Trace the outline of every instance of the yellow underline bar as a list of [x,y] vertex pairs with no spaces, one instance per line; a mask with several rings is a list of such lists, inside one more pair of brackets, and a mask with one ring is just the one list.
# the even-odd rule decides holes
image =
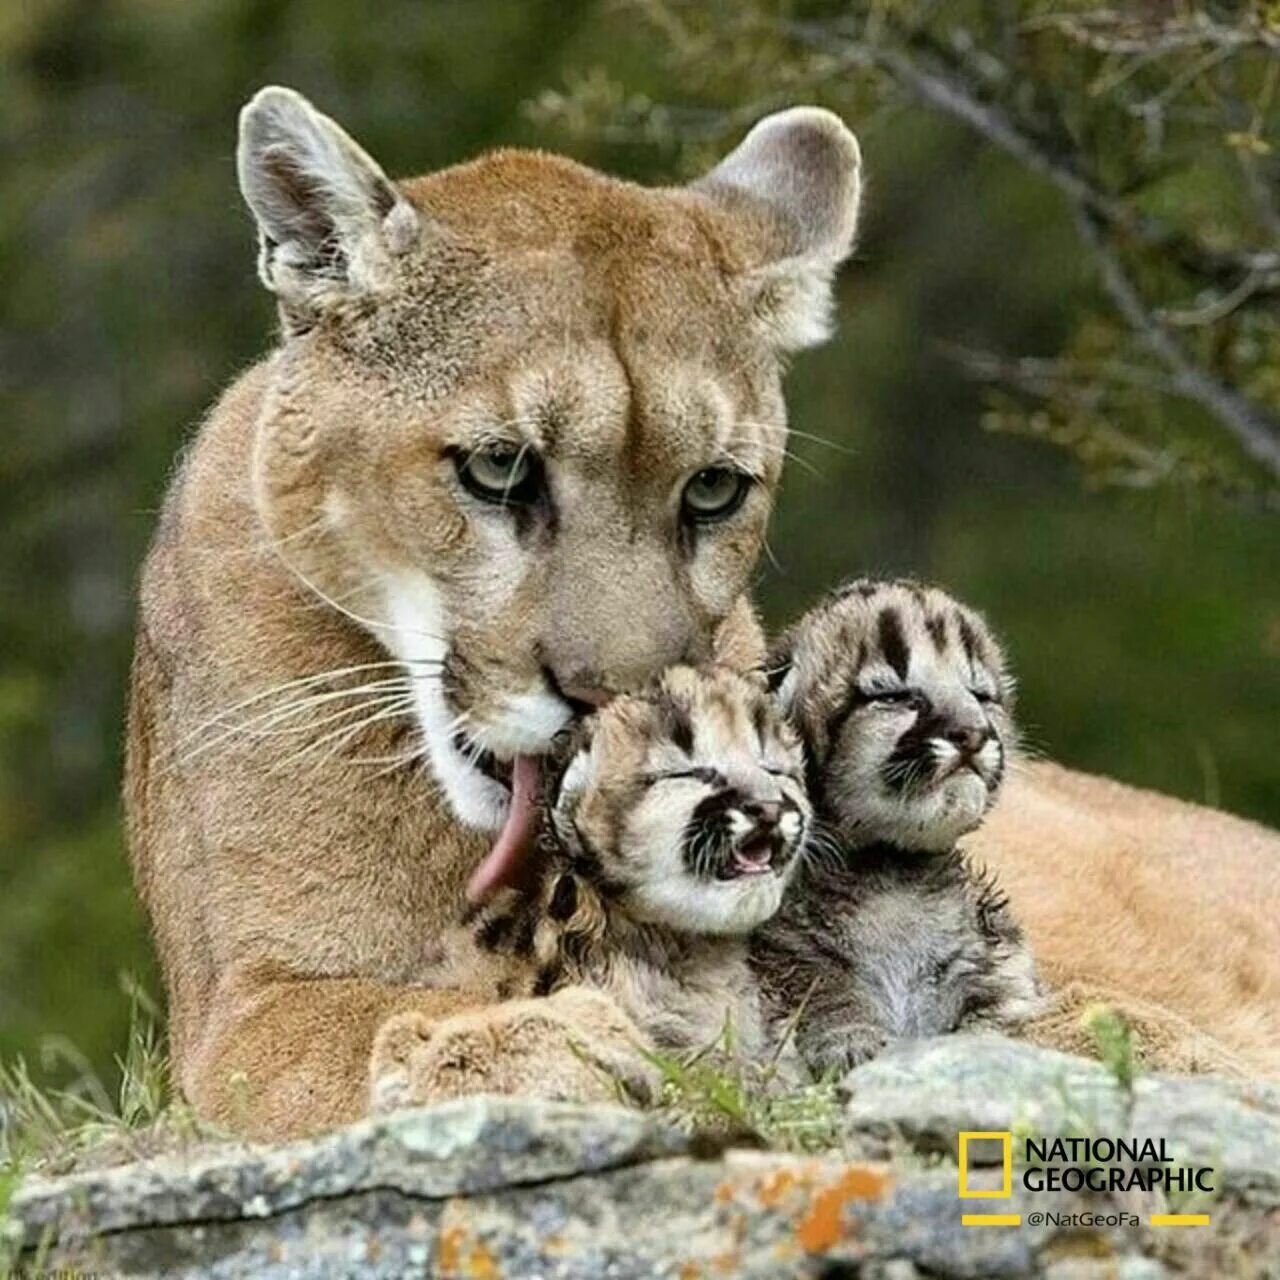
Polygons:
[[1210,1214],[1152,1214],[1149,1219],[1149,1226],[1210,1226]]
[[1021,1218],[1020,1214],[962,1214],[962,1226],[1020,1226]]

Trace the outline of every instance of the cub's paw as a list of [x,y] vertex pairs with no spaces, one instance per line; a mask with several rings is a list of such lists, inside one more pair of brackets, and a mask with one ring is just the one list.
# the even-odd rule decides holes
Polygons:
[[395,1015],[384,1023],[376,1035],[370,1062],[370,1109],[375,1112],[481,1093],[525,1096],[580,1102],[634,1100],[645,1104],[657,1096],[657,1074],[644,1056],[645,1039],[640,1031],[608,996],[586,987],[571,987],[544,998],[524,999],[445,1017],[434,1017],[414,1012]]
[[817,1079],[838,1079],[854,1068],[879,1055],[888,1045],[890,1038],[882,1028],[870,1024],[854,1023],[832,1028],[801,1042],[799,1048],[806,1065]]

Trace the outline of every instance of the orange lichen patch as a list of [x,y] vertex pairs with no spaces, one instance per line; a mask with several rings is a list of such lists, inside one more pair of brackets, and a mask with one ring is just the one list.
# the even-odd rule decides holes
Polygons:
[[726,1204],[733,1200],[735,1193],[735,1188],[732,1182],[721,1182],[715,1189],[714,1194],[715,1201],[720,1204]]
[[493,1256],[483,1244],[477,1242],[468,1253],[466,1264],[466,1272],[471,1280],[499,1280],[500,1274],[497,1264]]
[[873,1201],[881,1199],[892,1182],[887,1173],[865,1166],[849,1166],[835,1183],[819,1192],[814,1198],[808,1210],[797,1225],[796,1234],[801,1245],[807,1252],[825,1252],[834,1246],[844,1234],[843,1213],[845,1206],[852,1201]]
[[461,1248],[466,1235],[463,1228],[457,1225],[445,1227],[440,1234],[437,1252],[437,1261],[440,1272],[447,1275],[455,1275],[459,1272],[461,1263]]
[[738,1250],[731,1249],[712,1257],[710,1264],[715,1272],[726,1275],[739,1275],[741,1270],[741,1256]]
[[758,1199],[763,1208],[776,1209],[797,1185],[799,1180],[794,1171],[782,1167],[766,1177],[758,1190]]
[[687,1261],[680,1266],[678,1273],[678,1280],[700,1280],[704,1273],[702,1267],[697,1263],[691,1261]]

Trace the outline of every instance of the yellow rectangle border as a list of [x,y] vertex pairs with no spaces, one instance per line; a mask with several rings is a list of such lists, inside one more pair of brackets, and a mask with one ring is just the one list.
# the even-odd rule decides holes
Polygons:
[[963,1226],[1016,1226],[1021,1224],[1021,1214],[963,1214],[961,1220]]
[[[1012,1133],[1008,1131],[963,1131],[958,1134],[958,1196],[962,1199],[989,1198],[1010,1198],[1012,1191]],[[968,1163],[968,1144],[974,1140],[1000,1140],[1003,1146],[1003,1167],[1004,1179],[1002,1188],[987,1190],[970,1190],[967,1185]]]
[[1209,1226],[1211,1220],[1209,1214],[1152,1214],[1148,1221],[1150,1226]]

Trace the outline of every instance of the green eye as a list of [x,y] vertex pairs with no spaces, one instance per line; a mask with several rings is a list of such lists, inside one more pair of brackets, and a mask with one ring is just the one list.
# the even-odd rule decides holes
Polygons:
[[726,518],[740,507],[752,483],[751,478],[744,473],[727,467],[709,467],[697,472],[685,486],[682,501],[685,516],[695,521],[712,521]]
[[478,450],[460,458],[457,463],[459,479],[472,494],[486,501],[498,503],[521,503],[529,501],[536,495],[538,484],[538,463],[536,455],[527,447],[497,445],[489,448]]

